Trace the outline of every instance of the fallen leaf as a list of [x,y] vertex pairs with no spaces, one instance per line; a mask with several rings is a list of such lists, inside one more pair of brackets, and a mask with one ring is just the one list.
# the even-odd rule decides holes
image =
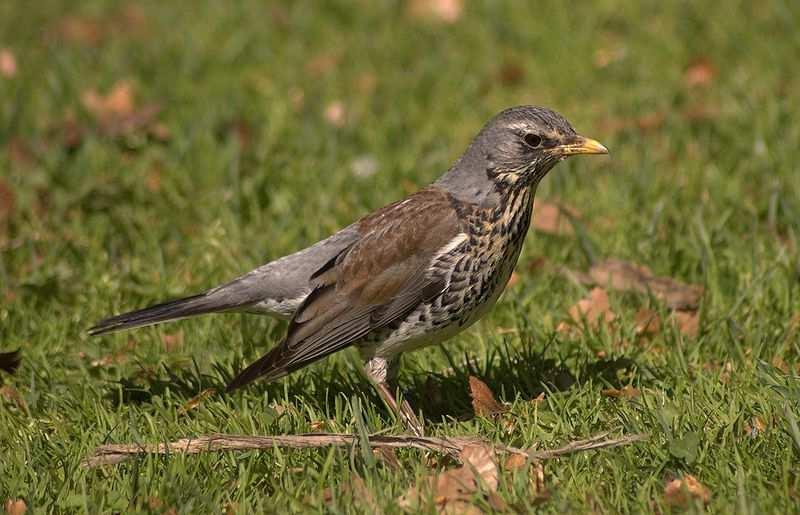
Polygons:
[[788,374],[790,370],[789,364],[783,359],[779,356],[775,356],[772,360],[771,363],[773,366],[785,374]]
[[84,92],[81,98],[84,106],[91,114],[97,118],[109,116],[123,116],[128,115],[134,110],[133,87],[130,81],[124,80],[116,83],[105,96],[101,95],[95,90],[91,89]]
[[528,272],[533,273],[540,271],[547,263],[547,258],[543,256],[538,256],[530,261],[527,265],[526,268]]
[[542,201],[535,200],[534,202],[532,226],[535,230],[547,234],[559,235],[566,236],[575,233],[569,218],[577,218],[581,215],[575,209],[556,202]]
[[33,163],[35,159],[35,157],[30,145],[26,141],[19,137],[10,137],[5,147],[9,160],[12,162],[19,165],[29,165]]
[[317,55],[307,62],[305,66],[305,69],[308,74],[318,78],[328,74],[338,66],[342,57],[342,52],[339,50],[333,50],[331,51],[327,51]]
[[524,81],[525,75],[525,70],[523,66],[518,63],[506,62],[500,69],[499,74],[499,78],[502,83],[506,85],[512,86],[520,84]]
[[463,12],[463,0],[409,0],[407,6],[408,13],[414,18],[445,22],[446,23],[454,23],[460,18]]
[[641,392],[637,388],[627,385],[620,389],[612,388],[602,389],[601,394],[607,397],[631,399],[640,396]]
[[659,314],[656,312],[647,308],[640,308],[635,315],[635,334],[641,336],[651,336],[657,334],[661,328],[661,322]]
[[47,32],[57,40],[68,43],[96,47],[100,46],[110,38],[121,35],[128,36],[137,36],[141,37],[147,34],[148,24],[145,14],[141,7],[133,3],[126,3],[124,6],[103,16],[86,16],[70,14],[58,20]]
[[28,407],[26,402],[22,396],[16,389],[9,385],[5,385],[0,388],[0,396],[8,401],[13,402],[17,407],[17,408],[26,413],[29,413]]
[[686,69],[684,75],[684,82],[689,87],[706,87],[712,84],[717,74],[716,66],[707,58],[700,57],[693,60]]
[[158,124],[157,117],[161,110],[160,106],[153,104],[136,107],[132,81],[122,80],[113,85],[107,94],[103,95],[91,88],[82,94],[81,99],[83,106],[92,116],[96,122],[100,133],[107,137],[118,137],[142,131],[158,139],[168,138],[169,134],[165,126]]
[[12,50],[3,47],[0,51],[0,76],[8,79],[13,78],[17,75],[17,62]]
[[0,371],[10,374],[12,374],[16,371],[19,366],[21,362],[20,350],[19,350],[2,353],[0,353]]
[[585,320],[590,328],[597,328],[601,322],[607,325],[617,318],[611,309],[607,292],[603,288],[595,287],[589,293],[586,297],[580,300],[568,310],[568,313],[571,323],[563,322],[556,328],[560,332],[569,331],[570,325],[581,324]]
[[346,112],[345,107],[342,101],[337,100],[330,103],[326,106],[324,113],[324,117],[327,122],[336,127],[340,128],[344,126],[346,122]]
[[193,409],[197,407],[201,404],[207,399],[217,393],[216,388],[207,388],[202,391],[198,394],[189,400],[182,406],[180,411],[184,414]]
[[27,505],[24,500],[20,499],[9,498],[5,501],[4,506],[5,513],[8,515],[24,515],[27,511]]
[[162,167],[159,165],[155,165],[150,168],[145,177],[145,186],[149,192],[153,193],[157,193],[161,191],[162,181]]
[[666,484],[664,494],[664,500],[668,505],[678,507],[686,507],[691,499],[695,499],[700,501],[704,504],[708,504],[711,498],[711,494],[710,490],[699,482],[694,476],[688,474],[680,479],[674,479]]
[[69,15],[60,19],[53,31],[57,39],[70,43],[92,46],[97,46],[106,38],[106,32],[102,26],[99,19],[74,15]]
[[179,349],[183,345],[184,337],[183,330],[178,330],[173,333],[167,333],[162,336],[163,344],[166,352],[173,352]]
[[496,400],[490,388],[481,380],[474,376],[469,376],[469,381],[470,395],[472,400],[472,404],[475,415],[479,417],[491,417],[507,411],[507,408]]
[[689,338],[696,338],[699,332],[699,315],[697,311],[689,310],[679,310],[671,313],[669,319],[678,329],[680,333]]
[[627,51],[625,47],[618,46],[613,48],[600,47],[595,50],[594,57],[594,64],[596,68],[606,68],[611,64],[622,60],[627,56]]
[[305,99],[305,95],[303,90],[296,87],[294,87],[289,90],[287,95],[292,106],[295,111],[299,111],[303,108]]
[[377,86],[378,82],[377,76],[371,72],[362,72],[355,78],[355,89],[363,96],[369,96],[374,92]]
[[640,131],[646,132],[659,129],[664,123],[666,116],[663,111],[655,111],[639,116],[636,120],[636,125]]
[[503,468],[508,471],[514,471],[524,467],[529,462],[529,458],[525,455],[519,454],[514,453],[509,455],[505,460]]
[[419,484],[411,486],[408,490],[398,501],[399,507],[410,510],[421,511],[423,507],[421,502],[431,496],[439,513],[483,513],[471,501],[473,494],[483,488],[489,494],[497,490],[499,479],[499,474],[494,451],[488,447],[478,444],[465,446],[460,455],[462,466],[454,469],[450,469],[435,475],[425,477]]
[[12,188],[11,184],[0,178],[0,223],[10,220],[15,209],[16,203],[16,196]]
[[[704,288],[698,285],[688,285],[668,277],[662,277],[654,276],[648,267],[617,259],[609,259],[592,265],[589,271],[588,276],[594,284],[620,291],[652,292],[655,297],[665,302],[668,308],[680,310],[696,309],[703,294]],[[578,274],[580,280],[585,280],[586,276]]]
[[744,428],[745,434],[752,438],[755,438],[764,433],[767,427],[765,423],[761,417],[756,416],[751,419],[745,423]]

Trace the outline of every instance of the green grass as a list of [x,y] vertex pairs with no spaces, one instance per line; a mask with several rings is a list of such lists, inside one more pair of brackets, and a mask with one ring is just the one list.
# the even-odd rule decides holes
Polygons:
[[[213,396],[186,414],[181,406],[205,388],[217,388],[281,337],[285,327],[279,322],[239,314],[213,316],[102,338],[89,338],[84,329],[106,315],[205,289],[262,263],[301,248],[439,176],[491,115],[507,106],[528,103],[550,106],[611,149],[610,158],[572,160],[558,166],[540,187],[539,197],[557,199],[581,209],[580,238],[530,233],[520,263],[520,281],[481,323],[445,346],[406,356],[401,379],[435,435],[475,435],[511,445],[551,447],[604,430],[650,433],[648,443],[560,458],[544,466],[551,498],[534,509],[546,512],[635,512],[664,510],[664,482],[691,473],[712,491],[710,512],[798,512],[800,435],[790,429],[800,416],[800,331],[791,318],[800,312],[800,232],[799,13],[795,2],[626,2],[600,1],[578,7],[566,2],[469,2],[462,19],[451,25],[412,19],[401,2],[282,3],[255,1],[178,3],[145,1],[138,4],[144,25],[129,26],[114,2],[0,2],[0,46],[11,49],[18,60],[18,77],[0,80],[0,143],[28,148],[28,159],[0,152],[0,179],[15,193],[15,207],[0,223],[0,351],[22,348],[22,367],[1,380],[21,393],[28,411],[0,397],[0,501],[16,496],[38,511],[149,511],[151,496],[182,512],[218,512],[231,504],[242,512],[369,511],[364,501],[345,494],[323,504],[323,489],[337,491],[357,472],[387,512],[399,512],[393,501],[431,468],[422,452],[403,451],[396,471],[350,450],[271,451],[143,458],[113,467],[84,471],[79,462],[104,442],[158,442],[205,433],[288,434],[310,431],[312,423],[324,421],[327,431],[355,431],[359,419],[369,432],[400,430],[359,373],[355,356],[344,353],[272,385],[257,384],[231,396]],[[634,314],[641,305],[664,309],[645,295],[611,293],[619,323],[611,329],[567,335],[555,331],[567,309],[587,292],[548,267],[532,272],[527,265],[538,258],[584,270],[592,258],[617,257],[645,264],[655,272],[705,286],[699,338],[690,340],[667,328],[647,343],[633,339]],[[158,103],[171,139],[162,143],[138,133],[115,139],[90,130],[78,148],[65,148],[59,128],[70,115],[87,128],[96,125],[80,103],[84,90],[106,91],[122,78],[134,81],[138,104]],[[471,417],[467,385],[468,374],[478,375],[511,407],[512,416],[498,421]],[[57,29],[65,14],[99,21],[101,45],[63,40]],[[505,473],[498,494],[522,513],[535,507],[527,481]],[[683,72],[699,56],[712,61],[718,72],[708,86],[687,87]],[[348,119],[341,129],[326,122],[323,112],[334,100],[344,103]],[[631,400],[605,398],[602,389],[630,383],[643,393]],[[351,163],[367,155],[379,165],[371,177],[354,177]],[[635,120],[663,114],[661,125],[641,131]],[[598,48],[620,57],[603,68],[594,63]],[[765,424],[763,432],[746,433],[755,416]],[[231,127],[239,125],[248,135],[240,141]],[[112,364],[92,365],[110,355]],[[544,402],[529,402],[544,390]]]

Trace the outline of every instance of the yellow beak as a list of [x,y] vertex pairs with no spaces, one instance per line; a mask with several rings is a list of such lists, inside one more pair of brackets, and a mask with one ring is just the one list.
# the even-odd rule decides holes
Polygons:
[[596,140],[577,135],[571,142],[566,144],[555,147],[555,151],[564,156],[583,154],[608,154],[608,149]]

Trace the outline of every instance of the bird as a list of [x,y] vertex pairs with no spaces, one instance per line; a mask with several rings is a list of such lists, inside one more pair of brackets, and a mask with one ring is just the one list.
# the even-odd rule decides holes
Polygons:
[[358,348],[366,377],[374,384],[380,397],[412,433],[422,436],[425,430],[415,412],[395,389],[401,354],[447,341],[485,315],[501,295],[517,262],[532,219],[534,195],[540,182],[557,163],[573,155],[608,154],[607,148],[595,140],[578,134],[564,117],[549,108],[525,105],[504,109],[487,122],[452,166],[434,182],[401,200],[382,207],[311,246],[261,266],[229,282],[201,293],[100,320],[88,331],[93,336],[211,313],[245,312],[269,315],[289,321],[284,339],[233,378],[225,389],[229,393],[257,379],[272,382],[348,347]]

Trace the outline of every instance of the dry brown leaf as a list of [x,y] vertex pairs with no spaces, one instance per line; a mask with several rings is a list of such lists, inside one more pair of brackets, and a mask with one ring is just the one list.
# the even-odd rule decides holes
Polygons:
[[534,229],[545,234],[549,234],[566,236],[575,233],[569,218],[578,218],[581,214],[575,209],[560,203],[535,200],[533,211],[534,212],[532,224]]
[[48,32],[57,39],[67,43],[91,46],[99,46],[112,37],[120,35],[131,36],[144,36],[147,32],[148,24],[143,9],[134,3],[127,3],[123,7],[104,16],[94,16],[68,15],[60,19]]
[[524,455],[520,454],[509,454],[505,461],[503,466],[504,470],[509,471],[514,471],[524,467],[529,461],[528,457]]
[[99,94],[96,90],[92,89],[85,91],[81,97],[83,106],[95,117],[99,119],[108,116],[123,116],[128,115],[133,112],[134,108],[133,87],[131,82],[127,80],[123,80],[116,83],[106,95]]
[[183,345],[184,337],[183,330],[180,329],[173,333],[167,333],[162,336],[163,344],[166,352],[173,352],[179,349]]
[[481,380],[474,376],[469,376],[469,381],[470,395],[472,400],[472,404],[475,415],[479,417],[491,417],[507,411],[507,407],[497,401],[489,387]]
[[20,393],[13,387],[9,385],[5,385],[0,388],[0,398],[6,399],[7,401],[12,402],[22,411],[28,413],[28,407],[26,402]]
[[5,501],[4,506],[4,510],[7,515],[24,515],[27,511],[27,505],[24,500],[20,499],[9,498]]
[[374,92],[378,84],[377,76],[372,72],[362,72],[356,77],[354,82],[355,88],[362,96],[369,96]]
[[601,394],[607,397],[631,399],[640,396],[641,394],[640,390],[636,388],[629,385],[625,385],[622,389],[612,388],[602,389]]
[[509,62],[504,63],[499,72],[499,78],[502,83],[509,86],[517,85],[523,82],[526,74],[525,69],[520,63]]
[[686,69],[684,75],[684,82],[689,87],[706,87],[711,85],[716,77],[717,73],[717,68],[708,58],[700,57],[693,60]]
[[346,122],[346,110],[342,101],[336,100],[327,105],[324,112],[324,117],[326,121],[335,127],[340,128],[344,126]]
[[1,178],[0,179],[0,224],[11,219],[15,209],[16,203],[16,196],[10,183]]
[[409,0],[407,4],[407,10],[409,15],[415,18],[452,23],[456,22],[461,16],[463,12],[463,0]]
[[472,495],[483,487],[487,493],[496,492],[499,481],[499,474],[494,451],[485,445],[466,445],[459,455],[463,465],[425,478],[419,484],[411,486],[406,493],[397,502],[403,509],[416,510],[422,509],[422,503],[430,494],[435,504],[438,513],[481,513],[479,509],[471,503]]
[[166,127],[157,123],[157,116],[161,110],[160,106],[153,104],[137,107],[135,101],[132,82],[128,80],[121,80],[116,83],[105,96],[93,89],[89,89],[83,93],[81,98],[83,106],[94,118],[101,133],[108,137],[117,137],[143,130],[157,139],[169,138],[169,132]]
[[595,50],[594,57],[594,64],[596,68],[604,68],[613,63],[623,60],[627,54],[626,47],[618,46],[613,48],[600,47]]
[[[696,309],[704,290],[702,286],[696,285],[688,285],[668,277],[662,277],[654,276],[648,267],[617,259],[609,259],[592,265],[589,271],[589,277],[595,284],[612,289],[624,291],[651,292],[658,298],[664,301],[669,309]],[[576,275],[583,280],[585,276],[578,274]]]
[[339,50],[330,50],[317,55],[306,63],[305,69],[308,74],[318,78],[328,74],[338,66],[342,57],[342,52]]
[[785,374],[789,374],[790,370],[789,364],[783,359],[779,356],[775,356],[772,360],[771,363],[773,366]]
[[709,503],[711,498],[711,494],[710,490],[699,482],[694,476],[688,474],[680,479],[674,479],[666,484],[664,494],[664,500],[669,505],[679,507],[686,507],[691,499],[696,499],[702,501],[704,505]]
[[636,125],[640,131],[646,132],[658,129],[662,127],[666,117],[665,113],[661,111],[655,111],[639,116],[636,120]]
[[7,48],[2,48],[0,51],[0,76],[10,79],[16,76],[18,71],[16,58],[11,50]]
[[322,420],[317,420],[310,423],[310,427],[311,431],[316,432],[320,432],[325,430],[327,423],[326,421]]
[[563,322],[558,326],[557,330],[561,332],[570,331],[571,325],[580,324],[585,320],[589,327],[596,328],[602,323],[609,324],[616,319],[616,314],[611,310],[607,292],[603,288],[596,287],[591,290],[587,296],[580,300],[568,310],[571,323]]
[[745,423],[744,427],[745,433],[752,438],[755,438],[762,434],[766,431],[767,426],[761,417],[755,416],[750,420]]
[[656,312],[647,308],[640,308],[635,315],[635,333],[640,336],[651,336],[657,334],[661,328],[661,322],[659,314]]
[[699,315],[697,311],[683,310],[681,311],[675,311],[670,314],[669,319],[678,329],[680,333],[689,338],[696,338],[699,332]]
[[217,392],[215,388],[207,388],[202,391],[198,394],[189,400],[182,406],[180,411],[184,414],[193,409],[197,407],[201,404],[207,399],[212,396]]

